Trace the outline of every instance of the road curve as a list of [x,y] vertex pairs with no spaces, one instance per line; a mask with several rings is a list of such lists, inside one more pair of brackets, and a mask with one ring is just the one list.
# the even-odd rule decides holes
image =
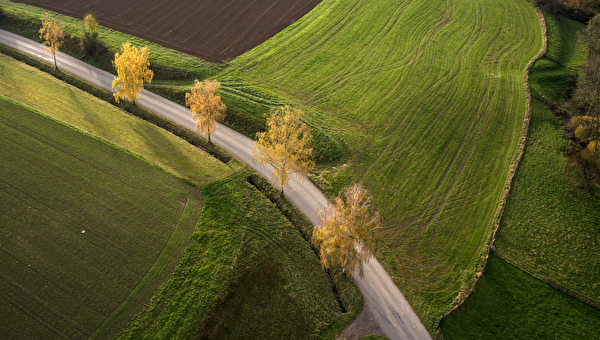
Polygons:
[[[364,267],[365,274],[363,279],[357,275],[352,276],[364,297],[365,309],[369,310],[381,333],[389,339],[431,339],[431,337],[403,295],[379,262],[372,258]],[[285,190],[285,194],[316,226],[320,222],[316,217],[316,211],[322,209],[330,204],[328,200],[312,182],[303,176],[292,176],[288,186]],[[267,167],[260,167],[255,161],[251,151],[254,149],[253,140],[219,123],[211,139],[214,143],[222,147],[266,178],[270,178],[271,169]],[[190,110],[144,89],[140,94],[137,104],[153,111],[189,129],[194,130]],[[57,52],[57,63],[59,68],[110,91],[114,75],[96,68],[61,52]],[[45,52],[45,46],[36,42],[0,29],[0,43],[27,53],[37,58],[53,63],[49,53]]]

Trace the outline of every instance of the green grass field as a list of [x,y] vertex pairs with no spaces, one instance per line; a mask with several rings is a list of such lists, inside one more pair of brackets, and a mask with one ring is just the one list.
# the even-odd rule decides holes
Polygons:
[[[534,115],[523,160],[515,177],[515,181],[497,237],[497,247],[500,253],[526,271],[540,278],[553,281],[588,298],[600,303],[600,216],[600,192],[596,189],[586,193],[576,187],[563,171],[567,157],[568,141],[561,134],[559,122],[555,115],[539,101],[534,103]],[[577,51],[572,43],[564,45],[560,43],[576,41],[576,30],[583,28],[581,24],[565,19],[559,20],[548,15],[549,34],[561,37],[549,41],[549,54],[568,67],[582,62],[583,53],[569,53],[560,51]],[[569,73],[576,72],[546,59],[541,59],[540,66],[534,65],[532,72],[538,82],[535,88],[540,88],[546,98],[561,104],[564,99],[560,93],[568,90],[557,88],[557,84],[574,83]],[[562,81],[555,81],[556,75],[563,73]],[[546,67],[552,63],[554,67]]]
[[375,3],[362,0],[325,1],[306,16],[268,41],[238,58],[220,75],[235,78],[248,85],[265,89],[305,110],[307,121],[347,141],[351,150],[348,172],[358,181],[363,181],[372,193],[387,226],[379,235],[379,257],[429,330],[433,331],[437,321],[451,306],[460,291],[470,289],[489,241],[510,166],[514,159],[524,119],[526,94],[523,79],[525,66],[542,47],[540,23],[532,5],[524,0],[496,1],[430,1],[388,0]]
[[[78,338],[114,338],[151,299],[182,257],[184,247],[189,244],[179,268],[169,283],[152,299],[155,303],[148,315],[157,316],[152,311],[165,311],[161,303],[167,303],[170,313],[161,313],[158,318],[145,318],[144,330],[152,337],[179,338],[205,332],[224,334],[234,337],[260,333],[266,338],[296,337],[300,338],[333,337],[352,321],[362,303],[360,294],[348,278],[336,281],[357,301],[347,301],[352,307],[352,313],[342,313],[331,286],[314,253],[301,235],[265,197],[244,180],[246,172],[236,160],[224,165],[169,133],[100,101],[45,74],[0,54],[0,94],[11,95],[79,128],[110,141],[106,143],[36,114],[53,124],[42,129],[91,152],[97,148],[80,141],[88,139],[112,152],[93,161],[97,166],[109,169],[115,162],[121,164],[140,186],[148,185],[161,195],[170,195],[169,186],[173,181],[188,189],[188,205],[181,203],[186,195],[173,193],[174,206],[180,205],[181,224],[187,226],[175,229],[167,246],[158,247],[153,239],[165,234],[150,235],[148,240],[123,226],[113,237],[122,237],[121,233],[130,232],[137,244],[113,244],[123,254],[153,257],[154,265],[148,260],[133,264],[137,257],[122,259],[109,256],[87,273],[81,269],[85,262],[77,262],[78,267],[72,268],[62,262],[63,248],[54,256],[46,246],[42,255],[37,255],[31,243],[41,241],[38,233],[22,235],[21,253],[13,254],[16,262],[31,263],[62,275],[67,271],[80,272],[87,286],[113,263],[134,266],[151,265],[148,274],[136,285],[123,286],[125,281],[139,278],[130,272],[111,274],[116,284],[102,286],[109,291],[88,289],[94,297],[63,297],[53,291],[49,306],[64,303],[59,314],[50,308],[41,314],[42,321],[24,317],[21,309],[30,310],[31,304],[46,303],[42,299],[23,297],[5,287],[8,295],[2,302],[11,315],[0,324],[0,334],[30,338],[53,338],[53,333]],[[127,197],[114,186],[121,183],[91,177],[93,170],[80,169],[69,162],[60,169],[30,158],[20,158],[16,168],[36,163],[35,171],[47,170],[33,186],[52,198],[60,197],[53,215],[64,215],[75,209],[80,222],[92,215],[110,224],[96,226],[80,234],[86,237],[103,228],[109,232],[129,221],[118,209],[131,210],[124,202],[135,201],[136,197]],[[156,208],[151,199],[138,199],[137,207],[145,218],[136,222],[150,228],[154,219],[164,224],[164,209]],[[44,225],[43,216],[31,221],[25,215],[29,206],[2,196],[2,204],[15,220],[25,219],[35,226]],[[207,194],[206,205],[202,213],[202,223],[189,241],[204,200],[198,191],[154,166],[155,163],[199,187]],[[22,181],[15,168],[8,172],[2,168],[4,183],[17,189]],[[22,149],[12,150],[2,148],[2,160],[18,159]],[[86,309],[87,304],[99,304],[98,299],[105,303],[101,317]],[[79,307],[86,310],[73,321],[55,316],[75,312]],[[79,188],[70,182],[85,188],[92,182],[91,192],[82,194],[61,188]],[[3,131],[1,135],[11,136],[13,145],[20,143],[21,135]],[[100,208],[85,202],[80,196],[94,197]],[[2,227],[2,236],[15,237],[13,230]],[[199,238],[211,240],[208,254]],[[76,251],[97,254],[76,243]],[[130,165],[115,153],[145,166]],[[29,255],[44,257],[43,264],[29,259]],[[81,206],[66,207],[72,200],[81,200]],[[175,287],[178,298],[164,298],[162,294],[172,294]],[[7,260],[2,273],[13,273]],[[159,173],[170,179],[154,178],[148,173]],[[77,287],[78,282],[67,281],[68,288]],[[23,110],[27,110],[7,99],[7,103]],[[31,121],[31,129],[37,128],[39,121]],[[223,237],[231,240],[231,245],[222,243]],[[142,249],[128,249],[139,244],[143,244]],[[69,171],[75,172],[79,177],[72,179]],[[212,327],[215,316],[221,323]],[[32,283],[47,284],[27,277]],[[81,294],[86,288],[78,288],[75,293]],[[104,183],[112,187],[98,190]],[[103,215],[114,215],[115,221]],[[148,252],[147,246],[153,246],[153,252]],[[56,186],[44,185],[49,180]],[[272,323],[261,322],[267,317]],[[179,319],[183,314],[191,319]],[[112,142],[124,149],[114,148]],[[55,235],[63,238],[65,232]],[[69,238],[63,247],[69,247]],[[119,207],[109,206],[112,201]],[[123,192],[132,189],[124,186]],[[50,154],[47,159],[57,158]]]
[[1,54],[0,61],[2,68],[0,74],[0,94],[10,97],[48,115],[127,150],[143,158],[147,161],[197,185],[201,186],[228,175],[240,168],[241,164],[235,161],[225,165],[211,156],[176,136],[139,118],[135,117],[72,86],[66,84],[47,74]]
[[201,220],[183,259],[170,280],[153,300],[153,305],[123,338],[130,339],[224,339],[228,338],[285,339],[306,339],[328,334],[333,323],[343,317],[326,277],[315,254],[299,233],[263,195],[245,180],[244,173],[210,184],[202,190],[205,197],[205,207]]
[[1,266],[0,303],[4,312],[0,322],[0,333],[7,338],[87,338],[92,335],[108,339],[128,323],[148,302],[160,284],[166,280],[176,264],[199,218],[202,207],[202,197],[197,190],[178,179],[116,148],[39,114],[4,97],[0,97],[1,178],[0,183]]
[[600,311],[556,290],[506,262],[496,256],[491,255],[483,276],[478,283],[475,291],[459,309],[457,313],[453,313],[442,320],[441,328],[445,340],[492,339],[539,339],[550,340],[593,339],[597,337],[600,324]]
[[[440,327],[445,339],[591,339],[596,335],[600,321],[599,311],[533,278],[529,273],[533,273],[540,279],[552,281],[596,301],[600,298],[599,274],[600,270],[598,240],[600,236],[598,214],[600,199],[597,192],[586,193],[574,187],[563,172],[569,142],[562,134],[558,118],[543,102],[534,99],[527,143],[522,160],[516,173],[495,245],[501,254],[527,272],[522,271],[493,256],[485,274],[463,306],[442,321]],[[565,66],[546,58],[537,61],[532,68],[530,80],[533,91],[560,104],[567,96],[576,71],[565,67],[578,65],[582,59],[581,53],[575,53],[576,31],[584,26],[568,19],[558,19],[546,13],[548,32],[548,54]]]

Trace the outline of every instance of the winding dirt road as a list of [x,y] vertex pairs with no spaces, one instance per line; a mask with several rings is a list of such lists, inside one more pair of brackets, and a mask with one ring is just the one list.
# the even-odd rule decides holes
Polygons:
[[[361,324],[371,324],[369,331],[383,335],[391,339],[431,339],[431,337],[411,307],[385,270],[376,259],[372,259],[365,267],[365,277],[352,276],[364,297],[364,310],[355,322],[347,329],[346,334],[351,337],[365,335]],[[285,195],[316,225],[320,223],[316,216],[316,211],[322,209],[330,204],[326,197],[307,179],[294,176],[285,191]],[[270,178],[271,168],[261,167],[255,162],[252,152],[254,146],[252,140],[229,128],[219,124],[211,138],[214,143],[222,147],[266,178]],[[144,89],[140,94],[137,104],[153,111],[189,129],[194,130],[190,110]],[[87,81],[110,91],[114,76],[58,51],[57,56],[58,67]],[[54,63],[48,53],[44,51],[45,46],[33,41],[0,29],[0,43],[25,52],[37,58]]]

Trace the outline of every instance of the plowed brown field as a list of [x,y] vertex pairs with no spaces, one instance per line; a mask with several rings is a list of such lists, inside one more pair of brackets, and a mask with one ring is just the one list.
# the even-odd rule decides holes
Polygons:
[[87,13],[93,13],[101,25],[129,34],[214,62],[221,62],[230,60],[265,41],[307,13],[321,1],[319,0],[147,0],[14,0],[14,1],[39,7],[81,19]]

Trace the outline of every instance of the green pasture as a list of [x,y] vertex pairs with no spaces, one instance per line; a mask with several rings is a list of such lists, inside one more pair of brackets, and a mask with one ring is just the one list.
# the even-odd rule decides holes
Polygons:
[[[539,100],[534,99],[527,141],[522,160],[516,173],[495,244],[500,254],[525,271],[520,270],[495,257],[491,257],[483,277],[463,306],[442,321],[440,327],[445,339],[474,339],[485,338],[508,339],[588,339],[596,336],[600,320],[599,311],[549,286],[530,275],[559,284],[596,302],[600,301],[600,273],[598,241],[600,237],[598,214],[600,200],[597,192],[586,193],[575,187],[563,173],[569,142],[561,132],[561,127],[557,116]],[[548,99],[561,104],[570,92],[566,84],[574,83],[575,67],[582,60],[573,43],[576,39],[576,32],[584,25],[562,18],[545,13],[548,31],[548,55],[557,61],[546,58],[537,61],[532,68],[530,76],[532,90]]]
[[600,311],[552,288],[494,255],[488,259],[488,265],[474,292],[458,310],[442,320],[441,329],[445,340],[494,339],[539,339],[550,340],[593,339],[597,337],[600,324]]
[[[553,281],[600,304],[600,205],[600,193],[596,188],[587,192],[581,191],[563,171],[568,156],[569,140],[562,135],[558,118],[542,102],[534,101],[532,120],[524,156],[516,175],[499,231],[496,244],[499,252],[522,269],[540,278]],[[584,26],[569,20],[555,18],[547,14],[549,35],[560,36],[560,39],[549,40],[549,53],[565,66],[576,65],[582,61],[583,52],[576,53],[576,48],[571,42],[576,40],[576,31]],[[536,87],[546,91],[545,98],[561,104],[565,101],[554,90],[558,84],[574,82],[570,73],[576,71],[544,58],[533,66],[532,73],[537,81]],[[555,75],[563,71],[565,81],[555,81]],[[553,52],[566,50],[574,52],[570,53]],[[554,63],[552,70],[545,66]],[[569,42],[565,45],[559,42]],[[568,93],[568,89],[561,89]]]
[[0,205],[0,267],[0,302],[3,311],[0,323],[0,334],[7,338],[51,339],[64,337],[82,339],[90,337],[109,338],[129,323],[148,302],[160,284],[164,282],[176,265],[199,218],[202,207],[202,196],[197,190],[178,179],[125,152],[33,111],[5,97],[0,97],[0,152],[1,156]]
[[127,150],[143,158],[147,161],[199,186],[201,186],[230,174],[242,166],[236,161],[226,165],[194,146],[164,130],[117,108],[55,78],[4,55],[0,54],[0,94],[10,97],[48,115]]
[[[540,23],[532,5],[526,0],[491,1],[429,1],[387,0],[376,2],[361,0],[325,0],[307,15],[268,41],[234,60],[219,76],[235,78],[251,87],[263,88],[306,111],[305,120],[346,141],[351,151],[347,174],[368,186],[383,217],[385,227],[379,234],[378,255],[427,328],[432,332],[437,321],[451,306],[460,292],[470,289],[483,258],[499,208],[501,197],[517,147],[523,124],[526,95],[523,78],[526,64],[541,50],[542,42]],[[327,180],[330,174],[320,177]]]
[[153,299],[153,304],[122,337],[128,339],[238,339],[310,339],[329,334],[329,328],[343,316],[327,278],[314,252],[300,234],[269,201],[266,197],[245,180],[245,174],[241,173],[210,184],[202,189],[205,199],[205,205],[202,217],[182,260],[168,283],[164,285]]

